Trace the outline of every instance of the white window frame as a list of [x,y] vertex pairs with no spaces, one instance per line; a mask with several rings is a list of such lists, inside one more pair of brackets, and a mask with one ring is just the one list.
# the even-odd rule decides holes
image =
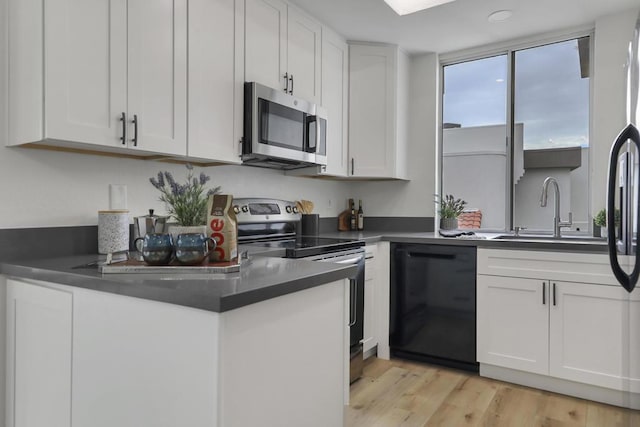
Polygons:
[[[590,37],[589,77],[589,147],[592,148],[593,122],[592,118],[593,106],[595,29],[593,25],[572,28],[566,30],[506,41],[479,47],[439,54],[438,58],[439,64],[438,86],[439,90],[438,109],[438,133],[436,147],[436,171],[435,194],[442,194],[443,112],[444,78],[444,67],[451,65],[503,55],[507,55],[507,111],[506,116],[507,172],[505,194],[507,195],[505,216],[506,220],[505,229],[499,230],[480,229],[484,231],[512,231],[514,227],[515,207],[514,201],[515,189],[513,182],[513,144],[512,146],[514,101],[513,93],[515,68],[513,62],[517,51],[586,37]],[[590,151],[588,166],[588,206],[591,206],[592,157]],[[439,222],[439,207],[436,202],[435,211],[435,219],[436,229]],[[588,228],[585,232],[591,233],[594,224],[589,213]]]

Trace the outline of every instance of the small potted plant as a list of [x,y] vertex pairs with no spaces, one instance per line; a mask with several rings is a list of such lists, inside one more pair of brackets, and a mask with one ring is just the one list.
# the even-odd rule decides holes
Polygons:
[[199,233],[206,234],[207,206],[209,195],[219,193],[221,187],[219,186],[206,190],[205,185],[211,178],[201,171],[199,177],[195,177],[192,164],[187,164],[187,178],[184,184],[177,183],[169,171],[158,172],[157,177],[150,178],[150,183],[161,192],[159,200],[165,203],[168,215],[177,221],[177,225],[169,225],[169,233],[175,237],[179,234],[188,233]]
[[453,195],[449,194],[442,197],[436,196],[436,202],[439,202],[440,229],[446,230],[458,228],[458,217],[463,210],[467,203],[467,202],[459,198],[457,200]]
[[[594,224],[600,228],[600,236],[604,238],[608,237],[607,232],[607,226],[606,209],[602,209],[594,216]],[[614,222],[617,227],[620,223],[620,213],[619,209],[616,209],[615,212]]]

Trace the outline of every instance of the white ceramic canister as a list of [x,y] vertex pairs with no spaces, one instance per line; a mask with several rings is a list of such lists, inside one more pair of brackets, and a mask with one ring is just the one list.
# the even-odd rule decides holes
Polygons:
[[129,210],[105,210],[103,211],[98,211],[98,254],[105,254],[129,250],[130,235],[129,234],[130,229]]

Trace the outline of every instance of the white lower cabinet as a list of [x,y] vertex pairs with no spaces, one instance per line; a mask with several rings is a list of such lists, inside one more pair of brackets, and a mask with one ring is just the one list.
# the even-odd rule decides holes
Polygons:
[[481,372],[497,378],[623,406],[638,408],[640,403],[640,290],[629,294],[612,279],[607,254],[574,254],[478,249],[477,303],[477,354]]
[[480,363],[486,363],[543,374],[548,373],[548,351],[549,347],[548,330],[549,321],[547,304],[543,304],[542,296],[543,292],[542,288],[547,283],[541,280],[479,275],[477,279],[477,358]]
[[73,299],[71,293],[22,283],[12,280],[7,280],[7,403],[7,425],[14,427],[34,427],[38,426],[59,427],[71,427],[72,339],[72,313]]
[[[552,292],[552,302],[550,306],[549,339],[550,346],[549,359],[549,372],[552,376],[614,389],[627,390],[640,394],[640,293],[635,292],[630,295],[621,287],[615,287],[564,282],[551,282]],[[555,286],[555,299],[553,296]]]
[[14,427],[126,426],[147,427],[242,427],[259,425],[290,427],[306,426],[319,427],[342,425],[344,404],[348,397],[348,320],[344,310],[348,305],[348,281],[341,280],[221,313],[50,283],[7,279],[7,425]]
[[378,339],[376,327],[378,314],[377,297],[378,292],[377,285],[378,276],[377,269],[377,249],[376,245],[367,245],[365,248],[366,257],[365,266],[365,289],[363,335],[363,352],[365,358],[371,356],[378,343]]
[[365,264],[365,289],[363,347],[364,359],[375,355],[379,358],[388,360],[390,358],[389,337],[389,292],[390,242],[380,242],[365,246],[366,259]]

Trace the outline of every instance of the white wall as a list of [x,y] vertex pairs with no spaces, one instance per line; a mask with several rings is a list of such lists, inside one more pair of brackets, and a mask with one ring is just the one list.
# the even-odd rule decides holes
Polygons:
[[[126,184],[128,192],[128,209],[133,216],[144,215],[149,208],[155,208],[157,213],[162,214],[165,207],[158,200],[159,193],[149,182],[149,178],[161,170],[170,170],[177,180],[186,176],[186,168],[182,165],[128,159],[124,159],[19,148],[8,148],[0,146],[0,228],[47,226],[90,225],[97,223],[97,210],[109,208],[108,184]],[[315,212],[323,216],[336,216],[343,207],[348,187],[345,183],[284,176],[283,172],[256,168],[236,166],[220,166],[204,168],[196,167],[196,171],[203,170],[212,177],[211,184],[222,186],[222,190],[237,197],[263,196],[295,200],[303,198],[313,201],[316,205]]]
[[407,165],[409,182],[403,181],[354,182],[351,187],[351,197],[363,200],[364,215],[373,216],[408,216],[425,217],[434,215],[435,172],[435,143],[437,139],[437,114],[439,71],[437,54],[428,54],[411,57],[409,66],[410,70],[409,128],[408,135],[408,154]]

